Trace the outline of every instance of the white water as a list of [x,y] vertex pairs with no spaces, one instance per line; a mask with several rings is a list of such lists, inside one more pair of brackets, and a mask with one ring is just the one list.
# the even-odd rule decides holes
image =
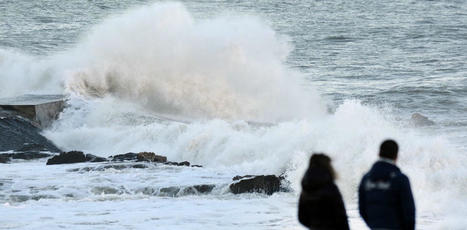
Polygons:
[[[221,191],[198,202],[198,198],[162,199],[165,208],[145,206],[145,200],[137,192],[119,198],[114,202],[99,202],[100,197],[89,191],[88,186],[109,182],[116,187],[123,185],[133,191],[149,181],[161,186],[168,181],[150,180],[152,172],[131,170],[124,173],[112,172],[75,175],[59,167],[36,169],[37,165],[25,166],[28,170],[50,170],[58,177],[53,185],[59,185],[64,194],[54,194],[61,199],[57,205],[55,200],[30,201],[12,209],[8,203],[1,208],[12,211],[9,216],[24,215],[20,208],[52,206],[74,212],[70,206],[78,205],[78,211],[101,212],[100,205],[112,209],[110,216],[140,210],[141,222],[150,210],[161,209],[171,218],[181,209],[191,218],[183,218],[181,229],[199,226],[218,226],[216,221],[224,221],[237,213],[229,210],[250,210],[253,205],[259,214],[252,211],[245,222],[229,222],[226,228],[233,229],[239,224],[267,229],[273,227],[261,223],[262,214],[281,221],[274,222],[275,229],[297,224],[294,215],[299,183],[311,153],[316,151],[328,153],[334,159],[334,165],[340,176],[338,183],[350,210],[353,227],[361,227],[355,208],[355,192],[360,178],[376,159],[378,144],[387,137],[397,139],[401,148],[399,165],[410,178],[415,195],[419,221],[425,229],[462,229],[466,222],[462,211],[466,210],[467,171],[462,163],[467,162],[466,154],[461,152],[441,135],[430,134],[406,127],[407,120],[399,121],[391,108],[378,108],[362,104],[355,100],[347,100],[331,114],[326,113],[324,100],[312,89],[304,90],[300,80],[300,74],[287,67],[284,62],[290,50],[286,37],[276,34],[268,24],[257,18],[249,16],[228,16],[196,21],[181,4],[167,3],[132,10],[108,19],[93,28],[73,49],[46,57],[33,57],[13,51],[2,50],[0,54],[0,84],[10,86],[2,89],[0,96],[12,96],[26,92],[71,93],[70,104],[58,121],[45,135],[65,150],[80,150],[102,156],[133,151],[152,151],[168,156],[169,160],[178,161],[186,160],[207,167],[200,171],[189,169],[181,174],[162,175],[180,184],[205,183],[227,184],[231,176],[238,174],[286,174],[293,190],[292,194],[280,194],[270,198],[247,196],[238,200]],[[28,178],[34,177],[27,172],[5,169],[5,175],[15,176],[18,172],[24,180],[20,188],[26,190]],[[66,204],[65,191],[80,195],[77,199],[86,200],[86,204]],[[266,214],[272,205],[286,210]],[[172,228],[177,221],[169,219],[164,228]],[[205,181],[198,181],[208,174],[220,174]],[[244,120],[269,122],[273,124],[252,124]],[[211,211],[198,213],[197,204]],[[226,206],[225,210],[212,209],[221,204]],[[32,215],[31,220],[40,223],[37,216]],[[136,219],[130,225],[141,227]],[[109,220],[96,218],[104,224]],[[93,182],[93,176],[98,176],[99,180]],[[49,223],[67,218],[56,218]],[[139,178],[133,187],[132,181]],[[36,183],[44,183],[43,178]],[[201,221],[193,224],[193,219]]]

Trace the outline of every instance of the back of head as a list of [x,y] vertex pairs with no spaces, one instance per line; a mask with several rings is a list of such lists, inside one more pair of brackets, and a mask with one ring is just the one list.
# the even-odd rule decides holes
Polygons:
[[379,155],[380,157],[392,160],[396,160],[398,155],[398,150],[399,148],[397,143],[393,140],[389,140],[386,140],[381,144],[380,149]]
[[335,179],[336,175],[336,174],[331,164],[331,158],[328,156],[322,153],[316,153],[312,155],[310,159],[309,166],[310,169],[314,168],[318,168],[325,169],[330,175],[333,180]]

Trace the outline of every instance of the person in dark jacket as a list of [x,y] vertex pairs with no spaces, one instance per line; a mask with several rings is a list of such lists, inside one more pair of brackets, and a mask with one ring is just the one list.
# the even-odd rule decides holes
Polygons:
[[398,146],[396,142],[392,140],[386,140],[381,144],[379,152],[380,160],[376,162],[368,173],[364,175],[359,186],[359,208],[360,214],[368,226],[372,229],[387,229],[410,230],[415,229],[415,205],[408,177],[402,173],[395,163],[397,159],[398,150]]
[[310,229],[319,230],[348,230],[349,228],[346,212],[342,197],[337,187],[334,183],[335,173],[331,165],[331,159],[327,156],[323,154],[313,154],[310,159],[309,167],[304,176],[302,182],[302,190],[299,201],[298,218],[301,224],[302,224]]

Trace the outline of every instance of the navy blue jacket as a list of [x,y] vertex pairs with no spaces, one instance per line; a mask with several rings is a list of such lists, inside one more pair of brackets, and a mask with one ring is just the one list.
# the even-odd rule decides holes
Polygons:
[[378,161],[373,166],[369,172],[363,177],[359,187],[359,210],[362,217],[371,229],[376,229],[380,228],[389,229],[412,230],[415,229],[415,205],[408,177],[404,175],[396,165],[382,161]]

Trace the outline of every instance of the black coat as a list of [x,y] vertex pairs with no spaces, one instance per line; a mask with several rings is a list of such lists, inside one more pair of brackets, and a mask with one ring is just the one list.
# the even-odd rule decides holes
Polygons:
[[413,197],[410,186],[409,180],[400,170],[396,165],[382,161],[378,161],[373,166],[369,172],[363,178],[359,187],[359,210],[362,217],[370,228],[398,229],[403,230],[411,230],[415,229],[415,206]]
[[323,230],[348,230],[349,228],[345,207],[341,195],[330,174],[326,169],[318,168],[311,169],[308,169],[302,181],[302,192],[300,196],[298,216],[301,223],[310,229]]

